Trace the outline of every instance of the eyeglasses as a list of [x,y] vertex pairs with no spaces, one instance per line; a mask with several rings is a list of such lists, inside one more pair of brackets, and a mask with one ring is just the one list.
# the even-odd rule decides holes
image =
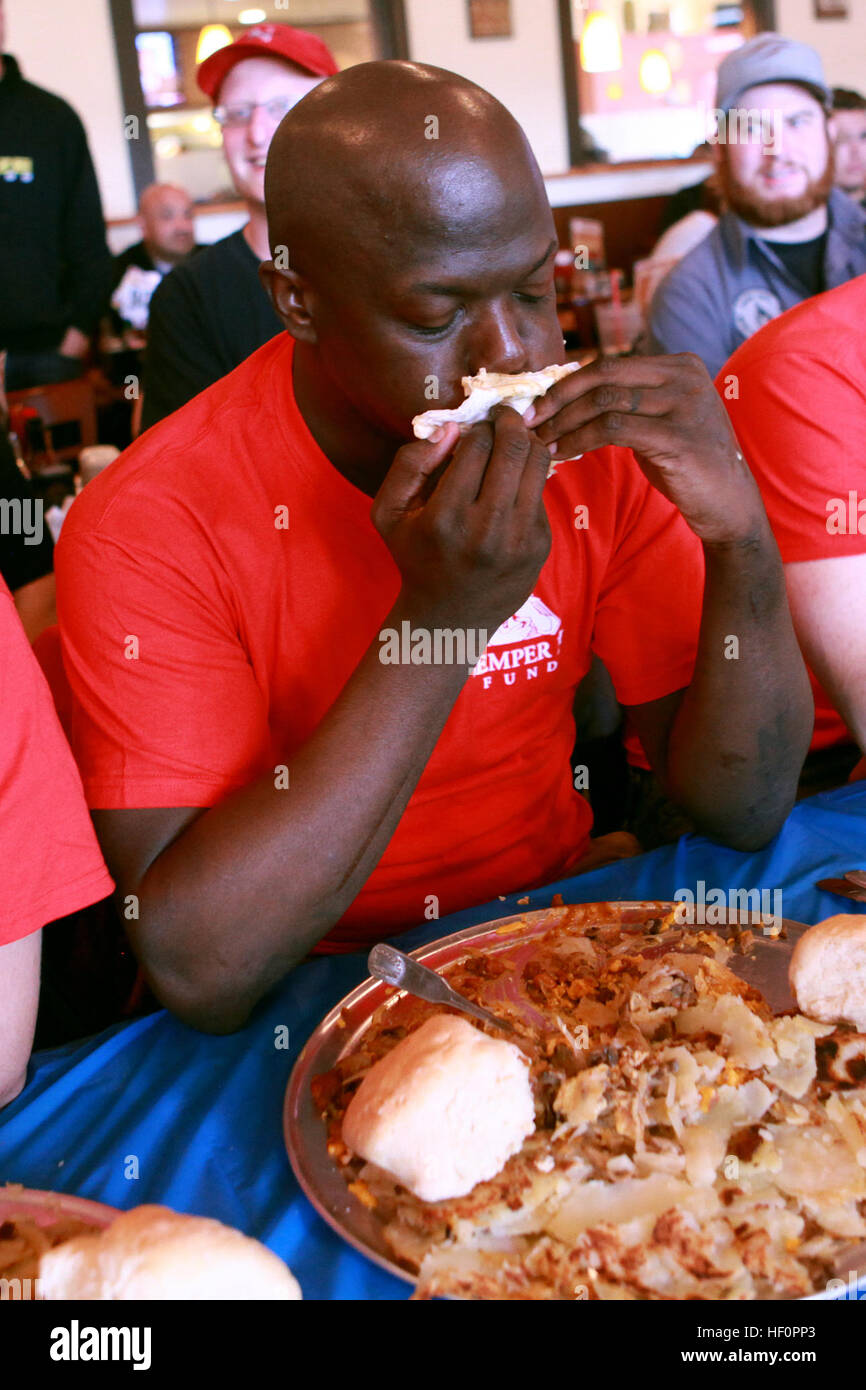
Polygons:
[[248,125],[256,109],[263,109],[274,123],[279,123],[295,103],[294,99],[286,97],[279,97],[266,102],[250,102],[229,106],[217,105],[213,111],[213,117],[221,127],[235,128]]

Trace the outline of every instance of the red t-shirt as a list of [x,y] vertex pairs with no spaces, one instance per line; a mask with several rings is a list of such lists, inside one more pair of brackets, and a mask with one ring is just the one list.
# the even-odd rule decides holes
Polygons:
[[[806,301],[767,324],[739,348],[716,379],[745,456],[759,486],[783,561],[789,563],[866,553],[866,504],[858,514],[858,500],[866,496],[866,276],[861,276],[836,289]],[[815,701],[813,750],[855,740],[814,675],[810,671]],[[738,381],[725,389],[731,375]],[[727,399],[736,388],[739,398]]]
[[6,584],[0,579],[0,856],[0,946],[15,942],[54,920],[107,896],[113,888],[94,835],[76,766],[57,719],[49,689],[30,648]]
[[[281,334],[229,375],[145,435],[79,496],[65,523],[57,555],[58,597],[66,669],[76,702],[72,737],[91,807],[208,806],[290,760],[319,724],[382,627],[401,585],[397,567],[370,519],[371,500],[337,471],[315,443],[299,412],[292,391],[292,339]],[[531,599],[495,636],[460,696],[382,861],[324,947],[333,950],[423,920],[429,895],[437,896],[439,914],[560,876],[584,853],[591,822],[589,806],[572,786],[573,695],[595,649],[608,667],[622,703],[638,705],[688,685],[693,670],[702,595],[703,550],[678,513],[648,484],[629,451],[606,450],[562,466],[545,491],[554,545]]]

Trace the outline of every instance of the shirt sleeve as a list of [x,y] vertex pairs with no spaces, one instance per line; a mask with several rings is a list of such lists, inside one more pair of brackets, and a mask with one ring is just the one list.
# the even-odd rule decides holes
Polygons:
[[144,370],[142,426],[145,430],[181,407],[221,377],[226,371],[205,318],[198,288],[186,267],[181,266],[170,272],[156,289],[149,306],[148,337]]
[[648,329],[648,353],[659,354],[694,353],[700,357],[713,378],[720,370],[736,345],[725,337],[725,320],[706,285],[681,265],[674,268],[656,289],[650,306]]
[[0,706],[3,729],[0,751],[0,947],[40,930],[45,924],[107,897],[114,886],[103,862],[83,796],[80,778],[59,724],[47,684],[30,649],[6,587],[0,584]]
[[112,263],[105,236],[105,229],[99,189],[84,129],[77,115],[69,110],[71,133],[67,149],[68,168],[62,244],[65,252],[65,289],[71,324],[89,336],[94,332],[98,321],[106,307],[110,291]]
[[760,356],[737,354],[725,372],[736,376],[738,396],[732,399],[721,378],[717,381],[743,452],[759,486],[767,513],[785,563],[866,553],[866,507],[860,512],[866,451],[866,386],[859,363],[847,361],[844,343],[840,342],[834,359],[806,351],[771,351]]
[[702,612],[704,577],[703,547],[677,510],[646,479],[628,451],[614,450],[620,491],[615,542],[598,599],[592,647],[609,671],[619,702],[628,707],[648,702],[687,687],[692,680]]
[[266,702],[239,636],[242,621],[215,556],[205,545],[193,554],[174,554],[163,538],[172,533],[170,521],[142,515],[130,508],[114,538],[74,528],[75,506],[66,521],[57,550],[58,609],[64,664],[72,695],[71,736],[90,807],[106,809],[213,805],[229,792],[247,785],[273,763]]

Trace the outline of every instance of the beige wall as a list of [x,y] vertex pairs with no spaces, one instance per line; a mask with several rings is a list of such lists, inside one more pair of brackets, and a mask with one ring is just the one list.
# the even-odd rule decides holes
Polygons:
[[523,125],[543,173],[561,173],[569,167],[568,142],[556,0],[512,0],[513,38],[470,39],[468,29],[468,7],[465,0],[405,0],[410,55],[413,59],[451,69],[485,87],[501,100]]
[[17,57],[25,77],[65,98],[75,109],[84,123],[100,186],[105,217],[124,217],[134,210],[134,191],[129,160],[129,147],[123,131],[123,111],[108,0],[5,0],[6,30],[6,50]]
[[776,25],[781,33],[812,45],[821,55],[830,85],[853,88],[866,94],[866,0],[848,0],[849,20],[831,19],[815,20],[812,0],[776,0]]
[[[456,70],[492,91],[510,108],[526,130],[544,173],[560,173],[569,166],[556,0],[511,0],[515,35],[510,39],[469,39],[466,0],[405,0],[411,57]],[[134,212],[134,196],[108,0],[5,0],[8,50],[16,55],[27,78],[64,96],[76,109],[84,122],[98,175],[106,218],[124,218]],[[866,89],[866,0],[850,0],[851,19],[814,21],[812,0],[775,0],[780,31],[814,45],[821,52],[831,84]]]

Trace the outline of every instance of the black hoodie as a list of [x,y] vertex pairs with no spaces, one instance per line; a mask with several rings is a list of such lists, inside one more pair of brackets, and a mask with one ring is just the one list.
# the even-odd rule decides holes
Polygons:
[[82,123],[72,108],[61,98],[24,80],[14,58],[3,54],[4,73],[0,85],[0,350],[49,351],[57,348],[70,325],[91,335],[103,310],[110,287],[111,260],[106,241],[99,191]]

